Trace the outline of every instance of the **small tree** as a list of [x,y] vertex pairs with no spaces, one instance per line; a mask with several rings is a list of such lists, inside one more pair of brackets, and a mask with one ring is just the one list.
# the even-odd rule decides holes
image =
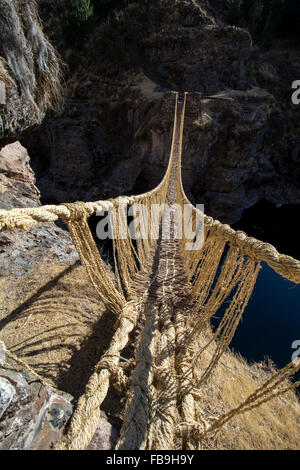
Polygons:
[[74,23],[78,25],[78,26],[83,23],[87,21],[93,14],[93,5],[91,4],[91,0],[70,0],[71,15],[70,15]]
[[298,0],[234,0],[230,10],[228,19],[231,24],[238,25],[247,25],[255,41],[269,47],[276,37],[285,36],[290,36],[299,37],[299,20],[300,12]]

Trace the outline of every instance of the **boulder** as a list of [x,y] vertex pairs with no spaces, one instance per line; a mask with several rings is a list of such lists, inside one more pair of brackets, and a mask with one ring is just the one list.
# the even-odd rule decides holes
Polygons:
[[47,450],[52,449],[55,444],[60,438],[64,428],[72,413],[72,396],[45,384],[35,376],[31,376],[26,370],[16,370],[12,360],[7,360],[0,366],[0,450]]

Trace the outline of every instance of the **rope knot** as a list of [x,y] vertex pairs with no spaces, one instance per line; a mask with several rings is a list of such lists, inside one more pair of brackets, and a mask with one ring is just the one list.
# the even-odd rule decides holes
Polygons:
[[67,223],[70,222],[81,220],[87,217],[89,214],[84,202],[80,201],[78,201],[71,203],[65,203],[60,205],[66,207],[69,211],[70,215],[68,217],[64,217],[62,216],[63,221]]
[[101,370],[105,369],[109,371],[113,384],[118,391],[123,392],[128,386],[128,379],[124,373],[122,366],[115,364],[114,360],[114,356],[104,356],[98,364],[95,370],[99,375]]
[[114,361],[114,356],[108,357],[110,356],[104,356],[99,362],[96,367],[95,370],[95,371],[99,373],[102,369],[106,369],[110,371],[115,370],[116,365]]

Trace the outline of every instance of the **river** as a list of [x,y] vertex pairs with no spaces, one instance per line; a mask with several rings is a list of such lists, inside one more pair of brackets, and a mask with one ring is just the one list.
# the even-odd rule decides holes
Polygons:
[[[268,355],[279,367],[283,367],[292,360],[292,356],[298,349],[300,354],[300,285],[296,285],[284,279],[270,268],[266,263],[262,263],[262,268],[260,272],[253,292],[231,345],[237,351],[250,361],[261,361]],[[240,222],[234,225],[235,229],[243,230],[249,235],[272,243],[280,252],[300,259],[300,239],[297,224],[300,214],[300,206],[285,206],[277,208],[271,204],[263,202],[245,212]],[[291,348],[297,340],[299,344],[296,349]],[[300,380],[300,372],[295,377]]]

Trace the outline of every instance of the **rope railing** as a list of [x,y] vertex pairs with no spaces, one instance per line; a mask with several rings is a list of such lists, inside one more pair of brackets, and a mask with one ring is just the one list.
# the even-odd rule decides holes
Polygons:
[[[256,261],[265,262],[276,272],[286,279],[297,284],[300,283],[300,261],[290,256],[279,253],[273,245],[248,236],[243,231],[236,231],[226,224],[224,224],[208,216],[204,215],[204,222],[207,227],[232,245],[238,247],[242,252]],[[65,221],[70,220],[71,213],[67,206],[62,204],[58,205],[47,205],[39,207],[29,208],[17,208],[6,211],[0,209],[0,232],[7,230],[12,231],[15,229],[23,229],[27,230],[39,223],[54,222],[61,218]],[[117,204],[132,205],[138,200],[140,203],[140,197],[132,196],[130,197],[122,196],[115,199],[105,201],[87,202],[83,203],[88,216],[101,211],[108,211]]]
[[[99,361],[86,386],[85,393],[81,396],[66,433],[55,449],[87,449],[98,426],[101,406],[112,383],[117,389],[128,388],[124,413],[124,419],[116,449],[172,449],[180,438],[182,448],[198,449],[206,436],[218,430],[232,418],[296,387],[286,381],[300,368],[292,363],[274,376],[271,389],[260,388],[238,407],[221,416],[212,426],[197,425],[198,408],[196,390],[212,377],[221,357],[230,344],[252,292],[262,261],[266,262],[274,271],[292,282],[300,283],[300,262],[289,256],[279,254],[272,245],[255,239],[204,214],[204,245],[193,252],[184,250],[184,244],[176,239],[174,226],[169,240],[162,240],[163,225],[171,225],[171,216],[165,222],[162,215],[156,220],[156,239],[138,240],[135,246],[130,238],[113,240],[114,271],[116,282],[108,274],[86,221],[92,214],[137,204],[145,204],[148,211],[152,204],[188,204],[194,217],[198,210],[190,202],[184,192],[181,175],[181,159],[186,93],[183,102],[178,100],[178,94],[174,94],[175,102],[173,137],[168,168],[160,184],[151,191],[137,196],[122,196],[104,201],[70,203],[29,208],[12,209],[8,211],[0,210],[0,230],[29,229],[39,223],[54,222],[61,218],[67,225],[73,242],[91,282],[103,304],[119,318],[110,345]],[[125,375],[120,362],[121,354],[128,343],[133,329],[140,336],[134,349],[135,366],[130,376]],[[201,338],[211,319],[232,293],[232,299],[216,331],[204,345]],[[115,233],[119,234],[118,224],[127,222],[126,213],[116,210]],[[215,349],[207,367],[203,369],[201,359],[208,347]],[[225,259],[218,275],[217,273],[223,254]],[[143,219],[139,221],[144,228],[149,223]],[[224,249],[229,243],[229,251]]]

